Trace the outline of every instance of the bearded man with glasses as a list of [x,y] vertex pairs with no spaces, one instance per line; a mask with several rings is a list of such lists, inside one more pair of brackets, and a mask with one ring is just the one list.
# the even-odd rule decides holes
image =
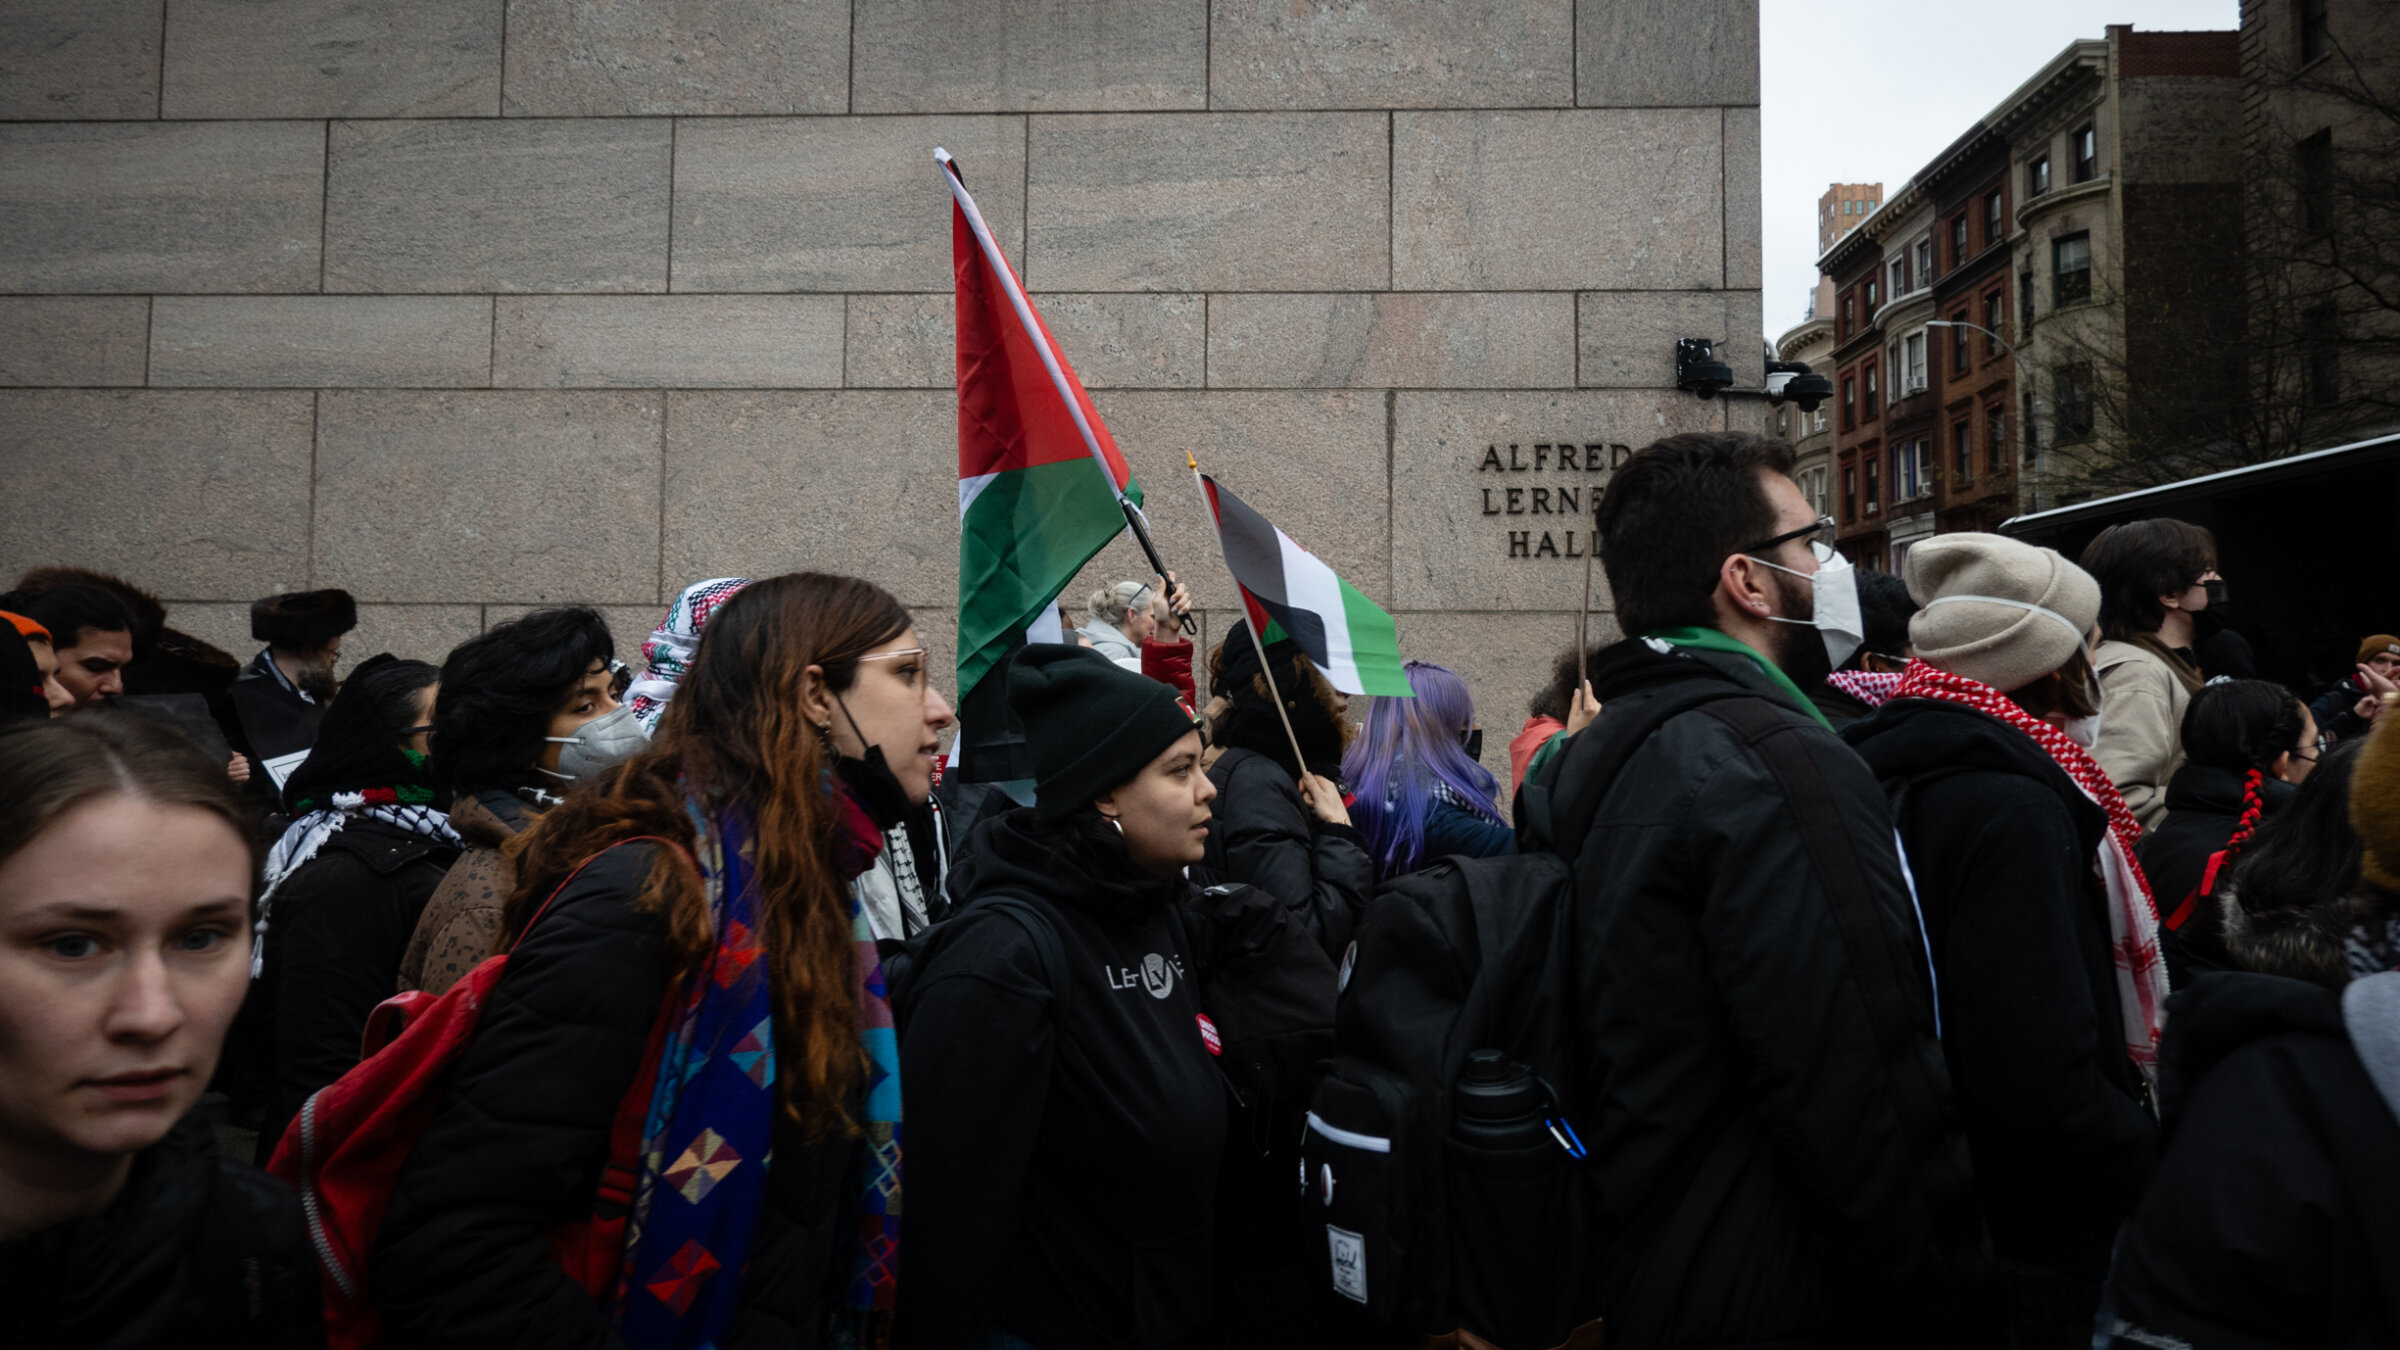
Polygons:
[[2007,1343],[1938,1037],[1926,947],[1883,790],[1804,693],[1849,656],[1861,636],[1854,575],[1790,476],[1794,454],[1784,442],[1741,433],[1694,433],[1659,440],[1616,469],[1597,510],[1598,544],[1624,638],[1595,659],[1589,677],[1606,710],[1539,775],[1552,807],[1550,845],[1574,867],[1576,990],[1582,1059],[1561,1095],[1587,1144],[1600,1224],[1590,1282],[1613,1350],[1660,1346],[1957,1346]]

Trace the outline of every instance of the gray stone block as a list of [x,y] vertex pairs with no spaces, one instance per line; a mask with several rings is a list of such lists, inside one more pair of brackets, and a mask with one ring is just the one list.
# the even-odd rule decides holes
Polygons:
[[1724,240],[1720,111],[1703,109],[1394,113],[1393,272],[1396,289],[1666,289],[1721,286]]
[[1438,0],[1214,0],[1210,70],[1212,108],[1403,108],[1571,106],[1574,93],[1574,0],[1530,0],[1469,4]]
[[156,386],[289,387],[481,387],[490,382],[492,299],[478,296],[336,296],[240,297],[160,296],[152,304],[149,381]]
[[1725,286],[1736,288],[1762,286],[1762,179],[1760,110],[1756,107],[1729,107],[1724,110],[1725,201]]
[[576,116],[840,113],[847,111],[851,4],[838,0],[508,0],[505,111],[509,116]]
[[[1147,495],[1146,513],[1165,562],[1193,586],[1198,603],[1224,605],[1232,595],[1215,536],[1184,457],[1189,450],[1201,467],[1371,598],[1390,604],[1386,396],[1379,393],[1295,391],[1110,392],[1094,399]],[[1147,561],[1129,535],[1106,548],[1087,572],[1093,587],[1118,579],[1147,576]]]
[[848,119],[738,119],[682,122],[675,150],[674,289],[681,291],[880,291],[951,292],[951,198],[931,153],[937,145],[951,150],[1005,253],[1021,258],[1024,166],[1024,119],[1017,117],[892,117]]
[[364,601],[440,602],[473,595],[494,603],[550,603],[570,597],[628,603],[655,601],[658,588],[658,513],[663,405],[658,393],[383,392],[330,391],[321,395],[317,447],[313,576],[319,585],[344,585]]
[[1032,128],[1025,279],[1030,287],[1048,290],[1377,290],[1390,284],[1388,137],[1383,115],[1357,113],[1260,113],[1235,116],[1106,114],[1041,117]]
[[111,572],[166,596],[250,597],[306,583],[312,394],[282,392],[27,390],[0,392],[0,463],[8,464],[8,510],[0,513],[0,576],[12,578],[29,566],[67,562]]
[[27,297],[0,299],[0,386],[138,386],[145,382],[146,339],[151,301],[144,297]]
[[[1195,388],[1203,382],[1204,296],[1118,293],[1093,295],[1038,294],[1031,297],[1085,388]],[[854,295],[849,297],[848,384],[852,387],[954,388],[956,380],[954,301],[949,295]]]
[[1734,369],[1738,386],[1755,389],[1763,375],[1759,292],[1753,291],[1619,291],[1582,293],[1578,298],[1580,384],[1593,388],[1671,389],[1674,384],[1675,344],[1681,338],[1708,338],[1715,343],[1719,358]]
[[762,576],[813,569],[853,573],[875,581],[912,606],[954,604],[958,553],[955,397],[944,391],[824,391],[671,393],[666,476],[664,571],[669,588],[719,574]]
[[0,275],[0,292],[298,292],[318,289],[325,128],[307,122],[213,122],[209,123],[97,123],[0,125]]
[[858,113],[1004,111],[1196,110],[1205,107],[1209,36],[1207,0],[1114,0],[1107,4],[997,2],[993,0],[881,0],[859,8],[854,43],[853,109]]
[[475,604],[361,604],[358,627],[344,639],[342,674],[371,656],[387,651],[398,657],[440,664],[453,648],[484,631],[483,607]]
[[0,120],[61,119],[88,120],[155,118],[159,110],[159,47],[162,0],[14,0],[0,8]]
[[665,291],[669,232],[670,123],[662,119],[593,120],[333,122],[325,225],[327,290],[376,292],[545,291]]
[[1386,293],[1358,294],[1217,294],[1209,299],[1209,383],[1212,388],[1341,387],[1494,388],[1568,387],[1574,385],[1573,299],[1565,293]]
[[675,296],[500,298],[493,348],[493,384],[502,387],[838,387],[842,382],[844,316],[841,296]]
[[1759,0],[1577,0],[1578,102],[1587,107],[1754,105],[1759,102]]
[[168,8],[162,116],[174,119],[493,116],[499,112],[503,0],[178,0]]
[[[1397,605],[1413,610],[1563,610],[1571,617],[1580,596],[1594,490],[1604,488],[1614,462],[1665,434],[1723,428],[1725,404],[1675,392],[1401,392],[1395,395],[1391,544]],[[1594,604],[1603,608],[1604,581],[1596,581]],[[1603,469],[1589,471],[1596,454]]]

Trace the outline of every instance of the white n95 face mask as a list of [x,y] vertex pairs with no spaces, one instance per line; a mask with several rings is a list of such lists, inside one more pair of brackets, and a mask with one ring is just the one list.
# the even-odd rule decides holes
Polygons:
[[1812,581],[1812,611],[1810,620],[1798,620],[1770,615],[1770,621],[1812,625],[1820,632],[1831,666],[1838,670],[1863,643],[1863,622],[1855,569],[1849,559],[1829,549],[1830,557],[1821,559],[1819,569],[1811,575],[1758,558],[1752,560],[1777,570]]
[[648,745],[649,737],[629,706],[621,706],[613,711],[582,725],[572,737],[544,737],[545,741],[562,745],[558,771],[539,770],[554,779],[571,782],[593,775],[632,756]]

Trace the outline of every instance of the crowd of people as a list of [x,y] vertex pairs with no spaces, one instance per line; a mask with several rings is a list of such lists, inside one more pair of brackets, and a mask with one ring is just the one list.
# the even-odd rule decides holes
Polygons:
[[1669,436],[1614,470],[1594,521],[1622,641],[1516,657],[1550,673],[1498,775],[1484,767],[1483,720],[1455,670],[1410,661],[1411,696],[1352,704],[1292,641],[1236,624],[1203,654],[1177,631],[1193,595],[1170,576],[1109,586],[1002,670],[1033,764],[1030,783],[968,783],[948,760],[944,661],[873,580],[811,572],[694,582],[633,653],[589,607],[538,609],[441,652],[342,659],[358,606],[338,589],[259,600],[248,662],[169,626],[166,606],[125,579],[58,565],[0,596],[0,1288],[23,1346],[866,1347],[997,1350],[1446,1344],[1521,1350],[1455,1290],[1492,1274],[1466,1251],[1391,1320],[1381,1234],[1329,1224],[1341,1180],[1294,1152],[1313,1133],[1396,1167],[1410,1142],[1340,1129],[1311,1106],[1327,1056],[1429,1031],[1391,1013],[1395,974],[1439,1002],[1448,967],[1362,978],[1391,889],[1470,866],[1479,886],[1566,879],[1541,979],[1489,997],[1570,1029],[1518,1154],[1496,1153],[1494,1050],[1440,1095],[1433,1164],[1456,1163],[1446,1203],[1393,1186],[1392,1231],[1474,1207],[1477,1158],[1531,1158],[1574,1191],[1572,1256],[1510,1279],[1563,1312],[1538,1347],[2141,1346],[2400,1345],[2400,732],[2400,636],[2366,637],[2351,671],[2313,701],[2253,675],[2207,530],[2168,518],[2113,525],[2074,558],[1995,534],[1942,534],[1914,546],[1896,576],[1853,571],[1790,478],[1790,448],[1754,435]]

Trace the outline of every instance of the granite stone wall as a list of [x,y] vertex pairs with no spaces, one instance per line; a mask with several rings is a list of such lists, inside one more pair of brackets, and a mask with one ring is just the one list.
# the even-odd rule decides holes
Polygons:
[[[0,575],[58,560],[119,571],[172,601],[177,623],[246,655],[245,601],[279,589],[343,585],[364,602],[354,649],[434,656],[486,625],[548,602],[600,604],[630,648],[681,584],[708,575],[832,567],[874,577],[907,600],[946,648],[955,604],[956,521],[949,206],[930,151],[948,148],[1147,488],[1161,550],[1195,582],[1220,634],[1228,591],[1183,464],[1186,450],[1397,615],[1407,652],[1461,667],[1483,701],[1492,765],[1554,654],[1570,642],[1586,537],[1580,517],[1611,459],[1665,431],[1724,426],[1726,408],[1672,391],[1673,339],[1711,335],[1747,357],[1760,335],[1757,0],[47,0],[9,0],[0,19]],[[1139,551],[1121,541],[1087,579],[1140,572]]]

